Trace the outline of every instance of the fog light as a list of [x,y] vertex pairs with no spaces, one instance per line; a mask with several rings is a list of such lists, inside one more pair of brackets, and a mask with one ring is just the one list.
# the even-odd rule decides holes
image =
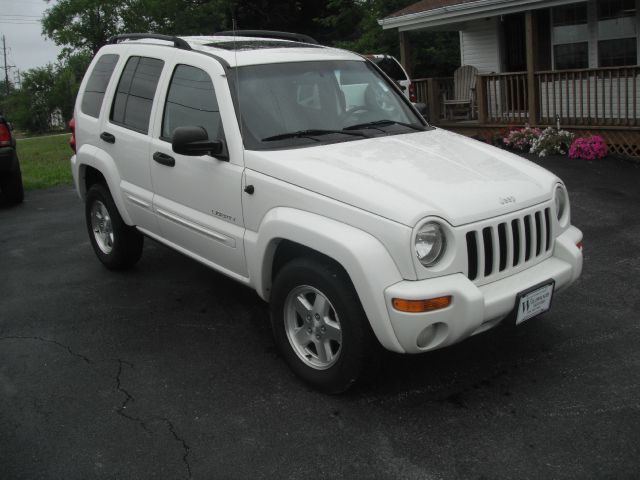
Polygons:
[[413,313],[419,313],[428,312],[445,308],[451,304],[452,298],[451,296],[443,296],[431,299],[423,300],[411,300],[396,298],[392,298],[392,304],[395,309],[402,312]]
[[416,340],[416,345],[422,350],[427,350],[435,348],[442,344],[447,337],[448,327],[445,323],[439,322],[428,326],[421,331]]

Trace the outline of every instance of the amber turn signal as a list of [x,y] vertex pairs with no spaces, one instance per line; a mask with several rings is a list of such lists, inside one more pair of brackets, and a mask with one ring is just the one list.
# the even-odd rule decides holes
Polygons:
[[392,304],[395,309],[402,312],[413,313],[419,313],[428,312],[445,308],[451,304],[452,298],[451,296],[444,296],[425,300],[409,300],[397,298],[392,298]]

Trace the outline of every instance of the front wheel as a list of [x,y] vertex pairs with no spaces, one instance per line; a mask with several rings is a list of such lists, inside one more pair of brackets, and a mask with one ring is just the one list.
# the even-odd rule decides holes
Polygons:
[[298,257],[285,265],[276,276],[273,287],[271,307],[271,319],[275,340],[287,363],[298,376],[311,385],[327,393],[339,393],[345,391],[361,377],[364,371],[376,363],[377,343],[350,279],[342,269],[332,262]]
[[85,207],[85,216],[88,233],[93,248],[99,260],[109,269],[120,270],[132,267],[141,258],[144,237],[133,227],[126,225],[120,215],[108,189],[101,184],[93,184],[87,193]]

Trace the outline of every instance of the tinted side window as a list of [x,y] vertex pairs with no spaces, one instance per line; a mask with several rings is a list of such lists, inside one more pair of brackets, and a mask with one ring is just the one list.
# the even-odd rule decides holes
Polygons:
[[397,61],[391,58],[384,58],[380,59],[375,59],[374,62],[392,79],[398,81],[407,79],[406,75],[400,66]]
[[143,133],[148,133],[150,115],[157,84],[164,64],[162,60],[143,57],[131,57],[127,62],[119,81],[110,116],[112,122]]
[[201,126],[205,128],[211,140],[223,139],[223,129],[216,96],[211,79],[208,74],[201,69],[185,65],[178,65],[175,70],[170,84],[166,102],[163,121],[162,134],[163,139],[170,139],[175,128],[183,126]]
[[119,56],[115,54],[104,54],[96,63],[87,83],[83,96],[81,106],[81,111],[85,114],[98,118],[104,97],[105,92],[110,80]]

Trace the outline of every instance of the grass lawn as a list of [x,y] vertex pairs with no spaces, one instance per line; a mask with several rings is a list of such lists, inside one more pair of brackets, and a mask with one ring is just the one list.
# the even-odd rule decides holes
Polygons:
[[22,171],[23,182],[25,190],[30,190],[71,183],[72,179],[69,160],[73,153],[68,144],[69,134],[55,136],[30,138],[17,140],[17,151]]

